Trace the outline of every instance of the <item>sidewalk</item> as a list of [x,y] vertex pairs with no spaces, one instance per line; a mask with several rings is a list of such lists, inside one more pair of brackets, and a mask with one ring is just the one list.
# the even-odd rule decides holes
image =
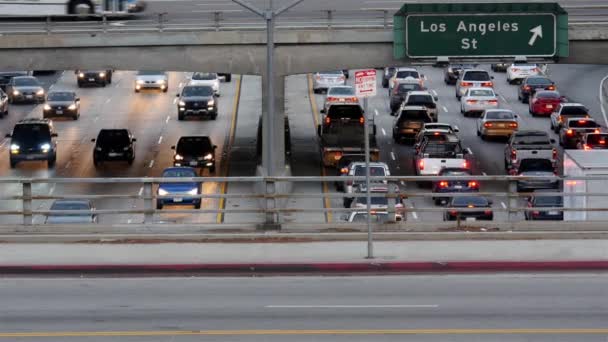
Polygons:
[[34,272],[38,271],[64,273],[69,272],[119,272],[139,273],[154,272],[235,272],[239,273],[274,272],[360,272],[377,271],[400,272],[451,271],[483,271],[608,270],[608,240],[539,240],[527,241],[516,240],[512,241],[428,241],[378,242],[374,244],[375,259],[366,259],[366,242],[259,243],[198,243],[130,244],[0,244],[0,274]]

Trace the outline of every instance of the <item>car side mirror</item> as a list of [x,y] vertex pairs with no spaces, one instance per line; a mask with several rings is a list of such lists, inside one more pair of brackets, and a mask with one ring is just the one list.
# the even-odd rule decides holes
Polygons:
[[132,141],[135,142],[138,140],[135,138],[133,138]]
[[453,127],[453,131],[456,133],[459,133],[460,132],[458,127]]
[[176,149],[176,146],[171,146],[171,149],[174,150]]
[[91,139],[91,142],[95,142],[97,140],[95,139]]
[[551,144],[555,144],[556,142],[556,140],[554,139],[550,139]]
[[51,137],[58,137],[58,134],[57,133],[53,133],[52,132]]
[[435,101],[438,101],[439,99],[440,98],[436,95],[433,96],[433,97]]
[[494,76],[490,76],[490,77],[493,81],[494,77]]

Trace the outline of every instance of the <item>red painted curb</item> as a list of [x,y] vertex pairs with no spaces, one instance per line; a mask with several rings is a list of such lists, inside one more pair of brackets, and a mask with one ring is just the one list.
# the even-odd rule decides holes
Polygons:
[[477,272],[524,272],[535,271],[539,272],[562,271],[608,271],[608,260],[592,260],[588,261],[459,261],[437,262],[372,262],[330,263],[277,263],[201,264],[127,265],[110,265],[106,264],[92,265],[18,265],[0,266],[0,275],[37,273],[50,274],[123,274],[182,273],[216,274],[229,273],[247,274],[320,273],[390,273]]

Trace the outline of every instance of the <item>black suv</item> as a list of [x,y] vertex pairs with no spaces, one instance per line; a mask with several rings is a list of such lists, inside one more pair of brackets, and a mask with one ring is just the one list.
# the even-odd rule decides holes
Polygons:
[[171,147],[175,152],[173,159],[174,159],[174,166],[186,166],[198,168],[208,168],[210,173],[215,173],[215,168],[216,164],[215,157],[215,150],[217,146],[213,145],[209,137],[205,136],[185,136],[179,138],[177,145]]
[[93,156],[93,161],[95,166],[99,166],[102,161],[127,161],[131,166],[135,158],[135,144],[136,140],[128,129],[101,129],[97,138],[90,141],[97,143],[95,145]]
[[217,96],[211,86],[204,86],[188,85],[183,88],[181,94],[177,94],[178,100],[177,108],[178,112],[178,120],[184,120],[187,115],[206,116],[214,120],[217,118],[218,112]]
[[12,134],[7,134],[6,137],[11,138],[10,152],[10,168],[16,167],[17,163],[23,161],[32,161],[47,160],[49,169],[54,167],[56,160],[56,154],[57,150],[56,141],[57,134],[55,132],[51,121],[47,119],[23,119],[18,122],[13,129]]
[[104,87],[108,84],[112,84],[112,70],[77,70],[76,73],[77,77],[77,81],[78,87],[82,87],[85,85],[99,85]]

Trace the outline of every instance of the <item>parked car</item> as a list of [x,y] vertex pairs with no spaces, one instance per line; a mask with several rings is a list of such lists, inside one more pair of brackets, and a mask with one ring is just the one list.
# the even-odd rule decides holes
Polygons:
[[0,118],[2,118],[8,115],[9,113],[9,101],[8,96],[1,88],[0,90]]
[[313,89],[314,93],[319,93],[325,91],[331,87],[336,86],[346,85],[346,78],[341,70],[335,70],[337,71],[322,72],[318,72],[314,74],[313,81]]
[[[45,224],[84,224],[97,223],[97,216],[95,213],[95,209],[90,200],[66,199],[60,199],[54,201],[49,210],[50,212],[46,217]],[[55,213],[52,211],[78,211],[78,213]]]
[[487,137],[510,137],[513,133],[517,131],[519,126],[518,121],[518,115],[514,114],[511,110],[505,109],[488,109],[483,112],[481,116],[477,121],[477,134],[483,140]]
[[220,78],[218,74],[212,73],[197,72],[192,75],[191,79],[188,84],[194,86],[211,86],[215,95],[220,96]]
[[134,90],[137,93],[144,89],[156,89],[160,90],[165,93],[169,90],[168,75],[163,71],[138,71],[138,72],[135,78]]
[[482,114],[485,110],[498,108],[498,97],[492,88],[468,88],[464,94],[461,100],[461,113],[466,117],[473,113]]
[[[432,191],[434,194],[457,193],[479,192],[479,181],[468,179],[470,180],[441,180],[433,182],[432,187]],[[472,173],[470,169],[460,168],[444,168],[439,171],[438,176],[448,176],[453,177],[459,176],[463,177],[472,176]],[[451,198],[453,196],[442,195],[444,196],[434,196],[433,199],[436,205],[447,203]]]
[[88,85],[95,85],[104,87],[107,85],[112,83],[112,77],[113,71],[108,69],[109,70],[76,70],[77,80],[77,84],[79,88]]
[[68,117],[76,121],[80,116],[80,98],[78,98],[75,92],[69,91],[52,91],[48,93],[46,103],[43,108],[43,118],[56,117]]
[[557,89],[555,83],[548,78],[543,76],[529,76],[524,79],[518,89],[518,99],[523,103],[528,103],[530,97],[534,95],[536,92],[541,90],[554,91]]
[[492,201],[480,196],[468,196],[466,197],[454,197],[448,202],[447,207],[451,208],[444,213],[444,221],[465,220],[493,220]]
[[[184,180],[184,182],[160,182],[156,194],[164,198],[157,198],[156,203],[156,207],[158,210],[162,209],[166,205],[193,205],[195,209],[200,209],[202,200],[201,198],[193,197],[202,194],[202,183],[200,182],[190,181]],[[193,178],[197,177],[196,169],[189,167],[169,167],[164,170],[161,177],[166,178]]]
[[176,145],[171,147],[175,152],[173,158],[173,162],[174,166],[187,166],[197,168],[208,168],[210,173],[215,173],[216,167],[215,151],[218,147],[213,144],[210,138],[206,136],[185,136],[180,137]]
[[24,161],[38,161],[43,160],[47,161],[49,169],[55,166],[57,155],[57,142],[55,138],[58,136],[54,128],[51,120],[45,119],[35,119],[21,119],[14,127],[12,133],[5,136],[11,138],[10,151],[10,167],[15,168],[18,163]]
[[99,166],[102,162],[109,161],[125,161],[130,165],[132,165],[135,159],[135,143],[137,140],[133,135],[129,129],[101,129],[96,139],[91,139],[91,142],[95,142],[93,157],[94,166]]
[[561,103],[566,99],[556,91],[536,91],[529,100],[529,112],[532,116],[541,115],[546,116],[550,116],[558,106]]
[[563,220],[563,211],[559,209],[563,209],[563,196],[555,194],[557,195],[537,195],[530,196],[527,200],[527,208],[534,210],[525,211],[524,215],[526,220]]
[[188,116],[193,116],[208,117],[214,120],[217,118],[218,112],[218,106],[217,95],[211,86],[207,85],[188,85],[183,88],[181,93],[177,94],[178,100],[177,106],[178,114],[178,120],[182,121]]
[[10,103],[43,103],[45,100],[45,91],[38,79],[32,76],[18,76],[10,79],[10,80],[6,88],[6,93],[8,94]]

